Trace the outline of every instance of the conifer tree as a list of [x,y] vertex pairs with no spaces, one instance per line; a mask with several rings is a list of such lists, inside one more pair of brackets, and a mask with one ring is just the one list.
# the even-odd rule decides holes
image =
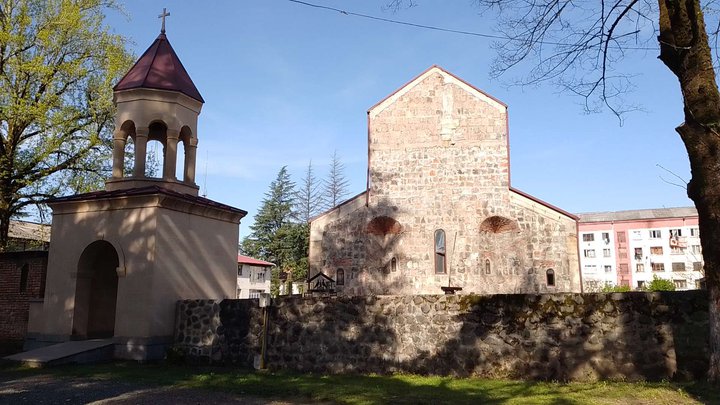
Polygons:
[[296,210],[300,221],[307,222],[321,211],[323,206],[323,201],[321,191],[321,184],[314,173],[313,165],[311,160],[308,164],[304,177],[301,181],[300,186],[296,194]]
[[343,202],[348,193],[349,182],[344,175],[345,167],[341,160],[336,150],[333,154],[331,160],[331,166],[328,175],[323,183],[323,189],[322,193],[323,197],[324,208],[327,209],[333,208]]

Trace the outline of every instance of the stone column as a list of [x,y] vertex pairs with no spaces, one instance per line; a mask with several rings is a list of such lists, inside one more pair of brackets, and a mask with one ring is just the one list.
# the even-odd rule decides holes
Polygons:
[[164,160],[163,175],[163,179],[168,180],[175,180],[177,156],[177,146],[179,138],[179,130],[168,129],[166,132],[166,141],[164,151],[165,155]]
[[142,128],[136,128],[135,147],[135,161],[133,173],[133,177],[145,177],[146,158],[147,144],[148,140],[149,128],[144,127]]
[[115,130],[113,138],[113,158],[112,179],[119,179],[123,177],[124,167],[125,148],[126,144],[127,135],[124,131],[120,130]]
[[184,145],[185,147],[184,175],[183,182],[194,185],[195,183],[196,152],[198,143],[197,138],[190,138],[188,142]]

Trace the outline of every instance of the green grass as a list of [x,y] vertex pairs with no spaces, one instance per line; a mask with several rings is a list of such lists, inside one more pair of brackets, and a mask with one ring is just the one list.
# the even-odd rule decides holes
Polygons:
[[134,363],[113,363],[93,366],[70,366],[42,369],[32,369],[4,366],[0,370],[0,374],[17,376],[41,374],[51,374],[63,377],[74,377],[122,380],[147,384],[222,391],[265,398],[297,400],[307,402],[325,401],[343,404],[381,404],[388,403],[411,404],[605,404],[688,404],[699,403],[720,404],[720,388],[706,383],[623,383],[609,382],[587,383],[568,383],[532,382],[468,378],[428,377],[412,375],[346,375],[328,376],[304,374],[257,372],[225,368],[198,368],[164,365],[142,365]]

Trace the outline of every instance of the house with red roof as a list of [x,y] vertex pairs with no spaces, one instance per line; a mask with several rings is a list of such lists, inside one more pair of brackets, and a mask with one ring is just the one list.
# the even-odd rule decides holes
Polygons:
[[271,270],[276,264],[269,262],[242,255],[238,255],[238,265],[236,295],[237,299],[259,298],[261,293],[270,293],[271,279]]

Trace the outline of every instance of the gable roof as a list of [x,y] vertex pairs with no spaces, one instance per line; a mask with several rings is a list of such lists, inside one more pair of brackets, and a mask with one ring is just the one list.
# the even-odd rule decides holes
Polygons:
[[257,259],[248,256],[242,255],[238,255],[238,263],[242,264],[253,265],[251,266],[271,267],[276,265],[273,263]]
[[378,114],[388,106],[393,103],[399,98],[408,92],[428,76],[433,73],[439,73],[447,79],[453,81],[458,85],[467,91],[473,93],[487,101],[498,108],[507,109],[507,105],[501,101],[465,81],[437,65],[433,65],[414,78],[368,109],[368,115]]
[[156,89],[180,92],[203,103],[205,102],[169,42],[165,34],[161,33],[135,64],[115,86],[114,91],[126,90],[140,88]]
[[581,223],[603,222],[624,221],[673,218],[682,217],[697,217],[698,213],[695,207],[675,207],[671,208],[663,208],[647,209],[629,210],[609,212],[599,212],[581,213],[577,214]]

